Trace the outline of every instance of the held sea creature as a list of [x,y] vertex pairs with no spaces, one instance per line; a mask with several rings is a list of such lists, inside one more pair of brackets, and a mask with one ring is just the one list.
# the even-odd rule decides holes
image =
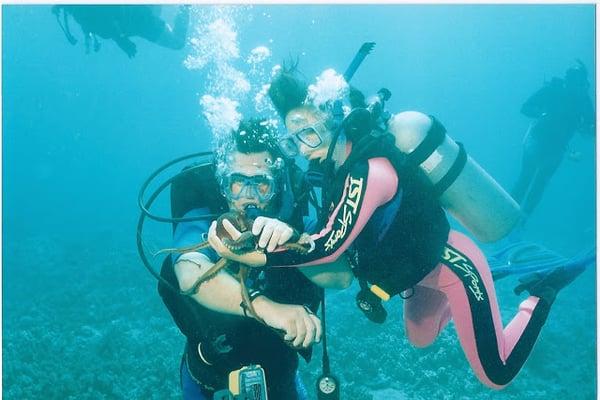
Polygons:
[[[217,235],[228,249],[237,254],[241,254],[258,249],[258,237],[253,234],[251,230],[254,221],[243,212],[237,211],[230,211],[221,215],[217,220],[216,231]],[[222,257],[192,285],[190,289],[180,292],[184,295],[192,295],[196,293],[201,284],[213,278],[220,271],[234,262]],[[296,251],[303,254],[312,251],[314,244],[307,234],[299,234],[295,232],[289,243],[284,244],[282,247]],[[248,267],[244,265],[240,265],[239,271],[237,277],[242,289],[242,298],[246,308],[252,316],[259,320],[250,301],[248,291],[245,285],[245,281],[248,274]],[[191,246],[179,248],[169,248],[159,251],[155,255],[166,253],[187,253],[207,248],[211,245],[205,239],[201,242]],[[237,240],[234,240],[224,227],[223,223],[225,220],[229,221],[241,234]]]

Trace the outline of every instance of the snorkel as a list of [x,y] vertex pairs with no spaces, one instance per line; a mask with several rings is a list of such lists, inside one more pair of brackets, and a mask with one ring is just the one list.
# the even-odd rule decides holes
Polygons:
[[[334,101],[332,112],[332,132],[333,130],[332,138],[325,162],[330,163],[332,162],[333,153],[338,139],[342,131],[348,124],[349,118],[355,110],[353,110],[345,117],[343,111],[341,98]],[[375,46],[376,42],[364,42],[361,46],[343,75],[345,82],[349,84],[352,78],[368,54],[370,54]],[[390,96],[386,96],[388,100]],[[379,108],[383,109],[383,105]]]
[[[331,118],[329,122],[329,126],[332,133],[331,139],[325,159],[318,165],[313,162],[307,173],[307,179],[316,186],[323,186],[322,181],[331,181],[335,173],[336,165],[336,161],[334,155],[336,148],[339,148],[338,143],[343,132],[353,140],[356,135],[351,134],[358,126],[350,122],[357,120],[366,120],[362,117],[365,112],[369,113],[368,121],[372,120],[368,110],[364,108],[355,108],[346,116],[344,116],[343,105],[342,100],[338,98],[333,103],[331,110]],[[361,46],[343,75],[345,81],[348,85],[352,78],[368,54],[370,54],[376,44],[373,42],[365,42]],[[325,210],[321,210],[320,219],[326,218],[326,214]],[[322,194],[323,202],[326,198],[326,194],[323,189]],[[362,128],[365,128],[363,123]],[[381,108],[383,111],[383,104]]]

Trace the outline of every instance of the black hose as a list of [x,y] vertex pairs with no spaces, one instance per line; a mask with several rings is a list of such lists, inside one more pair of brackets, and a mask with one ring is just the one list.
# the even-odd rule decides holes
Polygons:
[[142,237],[143,235],[143,227],[146,217],[161,222],[175,223],[188,222],[210,218],[216,218],[217,214],[209,214],[193,217],[181,218],[163,217],[152,214],[149,210],[151,206],[156,199],[163,191],[167,187],[182,174],[187,173],[193,168],[204,167],[206,163],[191,167],[180,172],[164,182],[151,194],[148,200],[144,203],[144,198],[148,187],[157,176],[166,169],[182,161],[193,158],[212,155],[212,152],[200,152],[177,158],[165,164],[159,168],[146,179],[142,185],[138,197],[138,204],[141,210],[137,225],[136,242],[138,253],[146,269],[159,281],[171,290],[177,293],[181,291],[163,278],[154,269],[145,254]]
[[327,349],[326,319],[325,302],[325,290],[321,287],[321,310],[323,339],[322,342],[323,350],[322,363],[323,375],[330,375],[330,362]]

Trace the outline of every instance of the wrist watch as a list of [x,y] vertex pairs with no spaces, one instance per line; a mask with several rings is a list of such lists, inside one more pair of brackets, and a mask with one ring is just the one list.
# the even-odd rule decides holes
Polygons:
[[[249,292],[249,297],[250,303],[255,299],[260,296],[265,294],[260,290],[252,289],[250,289]],[[244,316],[248,317],[247,311],[248,312],[247,306],[243,300],[242,300],[240,304],[240,306],[244,314]]]

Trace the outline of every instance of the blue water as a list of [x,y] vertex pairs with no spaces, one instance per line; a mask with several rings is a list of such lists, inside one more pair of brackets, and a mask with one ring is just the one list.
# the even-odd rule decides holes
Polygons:
[[[191,47],[175,52],[134,37],[139,54],[131,60],[111,41],[103,40],[100,52],[85,54],[80,31],[73,21],[70,28],[80,43],[69,45],[48,6],[2,6],[3,186],[3,396],[8,399],[178,398],[178,360],[184,343],[155,291],[155,283],[142,267],[135,250],[136,196],[142,181],[162,163],[182,154],[210,149],[211,135],[198,102],[212,78],[208,70],[189,70],[182,64]],[[394,93],[387,106],[391,112],[414,109],[435,115],[478,162],[505,187],[511,187],[519,170],[522,138],[530,122],[518,112],[524,100],[553,76],[561,76],[577,57],[594,72],[595,7],[591,5],[491,5],[281,6],[246,6],[234,13],[240,58],[232,61],[236,69],[248,73],[245,58],[255,46],[267,46],[272,52],[267,69],[291,55],[300,57],[300,68],[309,80],[328,67],[343,71],[362,42],[374,41],[378,45],[354,77],[353,84],[370,94],[385,86]],[[492,392],[477,381],[467,365],[451,325],[429,349],[413,349],[404,336],[399,301],[390,303],[390,320],[382,327],[371,325],[353,306],[354,288],[330,295],[330,350],[335,373],[341,378],[343,399],[501,398],[506,399],[595,399],[596,390],[596,344],[595,271],[591,269],[560,296],[530,358],[515,381],[502,392]],[[524,238],[542,243],[568,257],[595,243],[595,139],[576,136],[569,147],[582,153],[579,162],[564,160],[524,231]],[[498,295],[505,323],[511,318],[519,299],[512,293],[512,280],[498,283]],[[309,388],[320,369],[317,360],[300,368]],[[167,239],[159,226],[148,239],[150,243]],[[163,6],[163,16],[170,21],[176,12],[172,6]],[[595,99],[595,74],[590,72],[591,94]],[[194,6],[200,14],[210,11],[208,6]]]

